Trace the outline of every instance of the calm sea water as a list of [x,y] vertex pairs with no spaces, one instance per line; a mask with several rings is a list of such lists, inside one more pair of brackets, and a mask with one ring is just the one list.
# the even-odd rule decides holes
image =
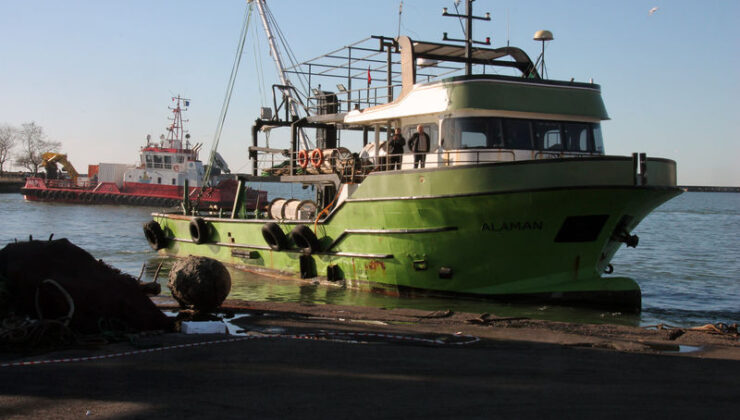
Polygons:
[[[273,278],[232,270],[232,290],[229,298],[256,301],[287,301],[314,304],[330,303],[384,307],[404,307],[433,310],[448,309],[478,313],[486,312],[504,316],[524,316],[541,319],[583,322],[607,322],[640,325],[663,323],[682,326],[719,322],[740,322],[740,194],[726,193],[685,193],[662,206],[644,220],[634,233],[641,237],[637,249],[621,248],[613,261],[615,274],[635,278],[643,290],[643,312],[638,315],[547,305],[513,305],[471,300],[428,298],[396,298],[341,288]],[[150,219],[151,208],[120,206],[94,206],[25,202],[20,194],[0,194],[0,246],[17,240],[27,240],[31,234],[36,239],[47,239],[52,233],[56,239],[64,237],[111,265],[135,276],[139,276],[143,265],[147,266],[143,278],[150,280],[159,262],[165,261],[159,282],[165,285],[167,270],[173,261],[158,256],[148,245],[143,235],[141,226]],[[279,194],[286,197],[308,193],[298,187],[290,187]]]

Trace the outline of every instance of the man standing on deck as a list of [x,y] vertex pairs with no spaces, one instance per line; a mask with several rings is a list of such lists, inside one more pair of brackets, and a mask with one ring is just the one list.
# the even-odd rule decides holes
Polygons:
[[417,125],[417,132],[412,135],[408,142],[409,147],[414,154],[414,168],[418,167],[423,168],[425,167],[425,162],[426,154],[429,150],[430,146],[430,140],[429,135],[425,133],[421,124]]
[[394,135],[393,135],[388,143],[387,151],[389,158],[389,165],[388,170],[401,170],[402,156],[404,152],[404,147],[406,143],[405,139],[401,134],[401,129],[396,127]]

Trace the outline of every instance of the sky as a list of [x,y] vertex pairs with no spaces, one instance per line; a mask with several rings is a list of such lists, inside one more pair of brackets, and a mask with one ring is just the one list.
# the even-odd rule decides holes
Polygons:
[[[181,95],[192,100],[185,123],[194,141],[204,143],[203,150],[211,149],[247,5],[245,0],[64,0],[0,0],[0,124],[16,126],[33,121],[42,126],[49,140],[62,142],[62,150],[81,173],[99,162],[136,163],[147,134],[157,138],[166,131],[172,96]],[[635,0],[613,1],[477,0],[474,4],[475,15],[491,12],[492,22],[475,21],[474,39],[492,38],[494,47],[505,46],[507,39],[536,59],[542,47],[531,38],[538,29],[552,30],[555,38],[546,48],[548,78],[600,83],[610,120],[602,122],[606,152],[612,156],[641,152],[678,161],[678,184],[740,186],[740,135],[736,125],[740,92],[740,49],[736,33],[740,18],[740,2],[731,0]],[[397,36],[399,0],[341,1],[267,0],[269,5],[298,60],[307,60],[372,35]],[[278,81],[261,28],[254,14],[218,150],[234,171],[247,172],[251,125],[259,114],[259,107],[271,105],[270,86]],[[454,12],[453,0],[404,0],[400,34],[419,40],[440,42],[443,31],[455,38],[463,37],[458,20],[440,16],[443,6]]]

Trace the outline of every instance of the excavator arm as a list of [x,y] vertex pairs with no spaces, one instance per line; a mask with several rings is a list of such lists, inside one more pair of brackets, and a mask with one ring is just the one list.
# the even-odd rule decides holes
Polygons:
[[76,184],[79,174],[73,166],[67,159],[67,154],[54,153],[50,152],[42,155],[43,160],[42,165],[45,166],[49,163],[60,163],[64,168],[70,177],[73,184]]

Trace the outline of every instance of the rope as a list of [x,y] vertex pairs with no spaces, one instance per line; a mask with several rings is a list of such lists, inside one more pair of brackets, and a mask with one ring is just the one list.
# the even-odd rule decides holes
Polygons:
[[57,320],[32,320],[27,318],[13,317],[9,317],[3,320],[3,324],[0,330],[0,342],[5,350],[26,351],[30,350],[35,351],[57,347],[60,345],[69,345],[78,342],[77,338],[72,330],[62,322]]
[[262,50],[259,37],[258,25],[254,25],[254,30],[253,47],[255,58],[255,64],[258,83],[257,83],[260,95],[261,105],[265,106],[267,100],[265,93],[264,70],[260,52]]
[[[131,356],[149,353],[219,344],[240,342],[258,339],[275,339],[314,340],[326,340],[338,341],[350,344],[366,344],[360,340],[370,338],[377,338],[389,341],[397,341],[430,345],[450,346],[461,346],[473,344],[481,341],[478,337],[466,335],[459,335],[462,341],[452,341],[440,338],[431,339],[392,334],[378,333],[336,332],[318,332],[312,333],[286,335],[282,334],[270,335],[256,335],[200,342],[128,351],[94,356],[12,362],[0,364],[0,368],[11,367],[41,365],[81,362]],[[349,339],[342,340],[342,336]]]
[[58,319],[58,321],[63,322],[65,326],[68,326],[71,319],[74,313],[75,309],[74,301],[70,295],[59,283],[54,280],[50,279],[44,279],[37,287],[35,291],[34,301],[37,314],[39,320],[44,321],[45,319],[42,312],[39,301],[40,291],[41,286],[45,284],[50,284],[56,287],[62,293],[66,300],[68,304],[69,310],[67,316]]
[[196,208],[206,187],[210,182],[211,171],[215,161],[215,155],[217,150],[223,127],[228,110],[236,77],[242,57],[244,46],[249,26],[249,22],[252,11],[252,3],[250,2],[245,14],[243,26],[241,32],[233,65],[229,81],[227,86],[227,90],[222,107],[209,159],[209,164],[204,177],[204,183],[196,199]]
[[331,208],[338,198],[342,189],[344,186],[344,184],[342,184],[335,195],[335,196],[331,203],[324,208],[317,216],[315,220],[314,227],[314,232],[316,235],[318,220],[321,218],[322,214],[326,213],[328,215],[329,208]]

